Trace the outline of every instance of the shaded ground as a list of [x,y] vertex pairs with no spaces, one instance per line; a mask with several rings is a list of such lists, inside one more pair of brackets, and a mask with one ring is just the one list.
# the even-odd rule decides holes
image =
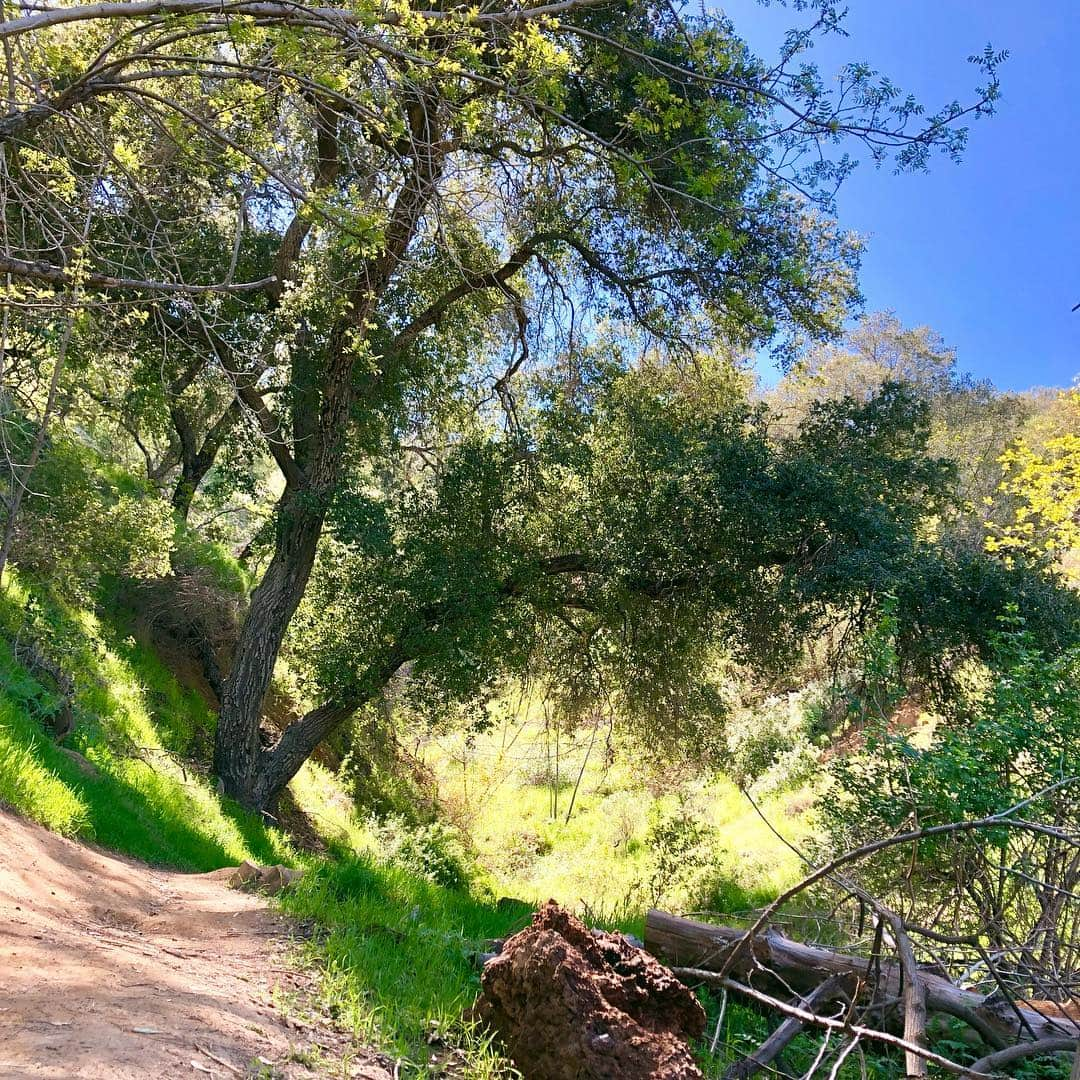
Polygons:
[[291,927],[258,897],[230,890],[218,877],[165,872],[67,840],[5,812],[0,812],[0,1075],[4,1078],[108,1078],[112,1080],[212,1076],[255,1076],[281,1078],[337,1076],[384,1080],[390,1076],[371,1052],[355,1047],[325,1021],[307,1016],[306,976],[291,969],[283,958]]

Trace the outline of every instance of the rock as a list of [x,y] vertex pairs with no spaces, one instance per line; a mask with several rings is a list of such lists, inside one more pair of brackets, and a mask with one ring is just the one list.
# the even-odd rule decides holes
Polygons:
[[248,860],[244,860],[241,864],[231,871],[227,878],[227,883],[230,887],[239,889],[251,886],[257,879],[260,869],[257,865]]
[[100,772],[98,768],[82,754],[74,750],[61,746],[57,748],[75,764],[80,773],[89,778],[94,778],[99,776]]
[[261,867],[246,859],[237,867],[215,872],[213,874],[225,876],[226,884],[235,889],[259,889],[273,896],[302,877],[303,872],[281,865]]
[[272,895],[276,894],[303,876],[301,871],[292,869],[281,864],[262,868],[257,877],[257,884],[260,889]]
[[698,1080],[703,1076],[694,1061],[687,1041],[702,1036],[706,1017],[698,1000],[666,967],[619,935],[591,931],[579,920],[550,900],[536,913],[531,926],[507,940],[502,951],[485,965],[477,1014],[498,1034],[525,1080]]

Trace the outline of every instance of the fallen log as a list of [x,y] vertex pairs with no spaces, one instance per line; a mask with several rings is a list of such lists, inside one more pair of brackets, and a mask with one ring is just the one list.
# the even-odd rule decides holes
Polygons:
[[[847,977],[863,988],[873,987],[875,998],[889,1001],[902,1020],[904,989],[901,965],[893,959],[875,959],[795,941],[772,928],[744,943],[746,932],[737,928],[705,923],[653,909],[646,914],[645,949],[669,965],[724,974],[772,997],[789,998],[793,992],[805,996],[831,977]],[[1011,1042],[1066,1038],[1080,1039],[1080,1021],[960,987],[941,975],[923,968],[919,972],[928,1012],[948,1014],[966,1021],[986,1041],[999,1048]]]

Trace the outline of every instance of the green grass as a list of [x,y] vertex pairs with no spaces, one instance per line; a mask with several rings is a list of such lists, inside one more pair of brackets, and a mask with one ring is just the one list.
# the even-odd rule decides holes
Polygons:
[[[540,719],[524,710],[481,734],[451,734],[427,742],[422,760],[437,778],[439,793],[452,816],[469,835],[498,893],[537,903],[553,898],[600,923],[632,924],[648,905],[731,913],[761,906],[801,876],[804,868],[797,855],[779,839],[729,779],[681,774],[650,776],[637,752],[602,752],[585,733],[573,739],[562,735],[557,786],[550,740]],[[658,878],[648,839],[651,824],[676,814],[686,815],[709,832],[714,844],[701,870],[681,880]],[[812,833],[808,792],[800,791],[767,797],[761,807],[772,824],[792,843],[805,845]]]
[[63,778],[69,764],[56,749],[47,744],[25,712],[9,698],[6,688],[0,700],[0,802],[15,809],[57,832],[68,836],[84,834],[91,829],[91,810],[85,798]]
[[306,947],[323,969],[321,998],[332,1014],[358,1037],[401,1059],[404,1075],[421,1074],[431,1054],[454,1048],[464,1053],[468,1077],[508,1075],[505,1066],[465,1016],[480,986],[474,957],[492,939],[506,936],[528,924],[532,909],[522,904],[499,905],[489,895],[440,887],[421,876],[368,855],[355,855],[313,866],[296,888],[281,900],[286,912],[314,921],[327,932]]
[[183,690],[149,650],[85,610],[71,608],[16,580],[0,598],[0,623],[11,637],[31,611],[36,626],[47,626],[75,683],[75,729],[64,743],[78,758],[55,744],[42,721],[54,708],[55,696],[15,659],[8,641],[0,640],[0,801],[57,832],[90,840],[159,865],[188,870],[208,870],[249,858],[262,862],[293,861],[294,855],[286,838],[214,792],[209,780],[190,763],[204,757],[212,739],[212,718],[198,696]]

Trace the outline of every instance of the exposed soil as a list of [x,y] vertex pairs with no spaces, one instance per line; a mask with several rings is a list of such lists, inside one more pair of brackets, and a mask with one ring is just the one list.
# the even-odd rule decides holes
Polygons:
[[5,812],[0,812],[0,1078],[146,1080],[150,1078],[258,1076],[283,1080],[329,1076],[389,1080],[386,1063],[335,1030],[325,1018],[311,1016],[308,977],[288,964],[286,954],[294,928],[260,897],[229,889],[220,875],[187,875],[162,871],[67,840]]
[[550,900],[535,914],[532,925],[507,940],[501,953],[485,964],[477,1013],[497,1031],[525,1080],[702,1080],[688,1043],[703,1033],[706,1015],[695,997],[667,968],[621,935],[592,930]]

